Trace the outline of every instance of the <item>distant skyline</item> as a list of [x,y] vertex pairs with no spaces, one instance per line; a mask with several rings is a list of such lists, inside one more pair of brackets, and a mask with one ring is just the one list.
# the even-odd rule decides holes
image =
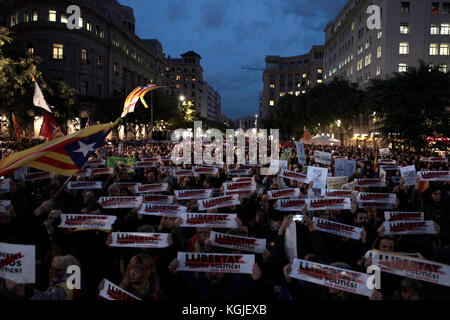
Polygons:
[[233,120],[247,116],[253,116],[259,112],[259,95],[263,88],[262,71],[242,70],[240,66],[250,66],[265,67],[265,55],[294,56],[307,53],[313,45],[322,45],[324,41],[324,29],[328,22],[335,18],[348,0],[239,0],[118,0],[121,4],[133,7],[136,20],[136,34],[142,38],[156,38],[162,43],[164,53],[178,59],[182,53],[193,50],[202,56],[201,64],[204,70],[204,79],[222,96],[222,113]]

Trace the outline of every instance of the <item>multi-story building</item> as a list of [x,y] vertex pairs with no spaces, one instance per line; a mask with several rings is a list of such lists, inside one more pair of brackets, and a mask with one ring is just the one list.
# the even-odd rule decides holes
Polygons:
[[318,83],[322,83],[323,79],[323,68],[322,64],[323,58],[323,46],[313,46],[308,54],[291,57],[270,56],[266,56],[265,60],[266,64],[266,68],[263,73],[263,80],[264,86],[261,98],[260,107],[261,118],[266,119],[272,113],[273,113],[280,98],[287,94],[296,95],[304,94],[313,86]]
[[[350,0],[333,21],[328,24],[325,29],[324,62],[324,82],[330,81],[336,76],[357,84],[361,88],[366,88],[369,84],[369,80],[374,78],[383,79],[390,77],[395,72],[404,72],[410,67],[418,67],[420,59],[428,64],[438,65],[443,72],[447,72],[450,61],[450,1],[426,0]],[[354,126],[355,139],[367,138],[372,127],[372,119],[361,116]],[[370,15],[366,13],[369,5],[378,5],[381,9],[381,29],[368,29],[367,20]]]
[[249,129],[251,129],[256,128],[257,124],[257,117],[252,116],[249,116],[233,121],[234,128],[237,129],[241,129],[245,131],[246,131]]
[[181,58],[171,58],[169,55],[165,61],[165,67],[164,82],[166,92],[175,95],[182,100],[191,101],[195,107],[198,115],[205,118],[216,121],[221,121],[220,117],[221,113],[221,97],[207,82],[203,81],[203,69],[200,64],[201,56],[194,51],[191,51],[181,54]]
[[[43,58],[39,68],[49,78],[63,81],[78,91],[78,101],[83,108],[79,118],[87,118],[91,107],[99,99],[104,98],[116,92],[125,96],[138,85],[162,82],[164,59],[161,43],[156,39],[142,40],[135,33],[135,18],[132,8],[120,4],[115,0],[64,0],[58,1],[38,0],[34,1],[18,0],[2,0],[0,4],[0,21],[14,32],[14,36],[25,43],[29,52]],[[67,23],[69,18],[66,12],[69,5],[78,5],[81,10],[81,16],[78,22],[80,29],[69,30]]]

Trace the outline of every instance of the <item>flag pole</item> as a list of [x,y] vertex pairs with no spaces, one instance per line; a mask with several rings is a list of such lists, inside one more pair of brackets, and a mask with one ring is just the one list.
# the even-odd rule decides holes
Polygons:
[[50,200],[55,200],[57,197],[65,187],[70,180],[73,176],[73,175],[69,176],[68,178],[62,186],[57,192],[53,198]]

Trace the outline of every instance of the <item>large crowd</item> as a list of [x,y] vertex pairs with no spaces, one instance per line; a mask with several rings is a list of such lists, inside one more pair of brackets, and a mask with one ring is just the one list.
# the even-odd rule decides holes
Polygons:
[[[300,188],[300,199],[314,196],[314,183],[304,183],[284,178],[279,175],[261,175],[259,166],[225,165],[214,175],[204,175],[175,177],[173,171],[160,169],[175,166],[169,161],[161,161],[156,168],[135,168],[134,172],[116,167],[113,174],[94,177],[71,177],[72,181],[102,181],[102,188],[89,190],[69,190],[65,184],[67,176],[56,175],[46,180],[25,181],[10,174],[11,184],[9,192],[0,194],[0,200],[10,200],[11,204],[4,213],[0,213],[0,243],[31,245],[36,247],[36,283],[22,285],[7,279],[0,279],[0,299],[24,300],[96,300],[105,284],[104,278],[143,300],[243,300],[264,301],[312,299],[327,300],[413,300],[450,298],[450,287],[383,272],[381,276],[381,289],[375,289],[370,297],[352,293],[290,277],[292,265],[285,248],[285,234],[291,223],[296,224],[297,258],[364,273],[371,262],[371,256],[365,253],[373,249],[389,252],[418,254],[425,259],[450,265],[450,239],[449,182],[430,182],[426,190],[421,190],[420,180],[414,185],[405,185],[399,170],[390,171],[384,187],[369,188],[371,192],[396,194],[395,211],[424,212],[424,220],[432,220],[438,232],[434,234],[412,235],[386,235],[383,228],[384,210],[375,208],[360,208],[353,198],[350,210],[308,211],[305,205],[300,212],[277,211],[275,201],[268,198],[267,191],[285,188]],[[99,197],[135,195],[133,190],[119,187],[115,182],[169,183],[169,190],[160,194],[174,195],[174,190],[199,189],[214,189],[213,197],[220,196],[223,191],[222,185],[234,177],[227,174],[228,168],[248,168],[258,190],[247,197],[239,197],[240,205],[206,211],[212,213],[237,213],[237,229],[215,229],[214,231],[266,240],[266,249],[261,253],[255,253],[255,262],[250,274],[215,272],[187,272],[178,270],[177,252],[240,253],[245,252],[212,245],[210,238],[211,229],[182,227],[183,219],[139,214],[139,209],[104,209],[99,201]],[[380,166],[376,163],[374,150],[369,148],[338,146],[317,146],[305,144],[306,164],[299,164],[294,142],[285,142],[280,148],[280,154],[291,148],[287,169],[302,173],[307,166],[327,167],[330,175],[334,175],[334,159],[329,166],[314,162],[314,152],[318,150],[356,160],[356,172],[347,178],[349,183],[357,179],[379,177]],[[107,142],[97,149],[93,158],[154,156],[165,158],[171,157],[172,143],[125,143],[120,146],[116,143]],[[162,248],[120,248],[111,246],[111,232],[147,232],[170,233],[169,246]],[[78,214],[113,215],[117,218],[111,230],[91,230],[60,228],[61,214],[65,213]],[[433,154],[394,150],[385,159],[394,159],[399,167],[414,165],[417,171],[448,171],[448,162],[422,162],[419,158]],[[316,230],[313,217],[334,221],[362,228],[361,238],[357,240]],[[81,272],[81,290],[67,288],[67,267],[79,264]],[[196,199],[177,202],[186,207],[188,212],[199,212]],[[4,157],[18,146],[3,146]],[[291,214],[303,214],[303,221],[294,221]],[[188,169],[191,165],[178,165]],[[357,191],[369,191],[358,187]]]

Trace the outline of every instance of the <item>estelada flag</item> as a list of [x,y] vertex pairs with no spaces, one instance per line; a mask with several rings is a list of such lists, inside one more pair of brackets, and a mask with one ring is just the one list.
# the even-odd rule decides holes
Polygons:
[[102,142],[118,122],[117,120],[115,123],[101,124],[80,130],[72,134],[58,138],[14,154],[0,161],[0,175],[4,176],[25,165],[53,173],[65,175],[72,175],[77,173],[95,150]]
[[128,113],[134,112],[134,108],[139,98],[146,109],[148,107],[143,97],[149,91],[159,88],[161,87],[159,86],[154,84],[150,84],[146,86],[140,86],[134,89],[128,96],[125,101],[124,106],[124,108],[121,117],[125,117]]
[[21,137],[22,137],[20,132],[20,128],[16,120],[14,113],[12,113],[12,120],[14,128],[15,134],[18,142],[19,141],[20,143]]
[[48,112],[46,112],[44,118],[39,135],[40,136],[44,137],[50,140],[64,136],[62,129],[58,123],[54,120]]
[[304,139],[306,140],[310,140],[311,138],[311,136],[307,128],[305,128],[304,133]]

